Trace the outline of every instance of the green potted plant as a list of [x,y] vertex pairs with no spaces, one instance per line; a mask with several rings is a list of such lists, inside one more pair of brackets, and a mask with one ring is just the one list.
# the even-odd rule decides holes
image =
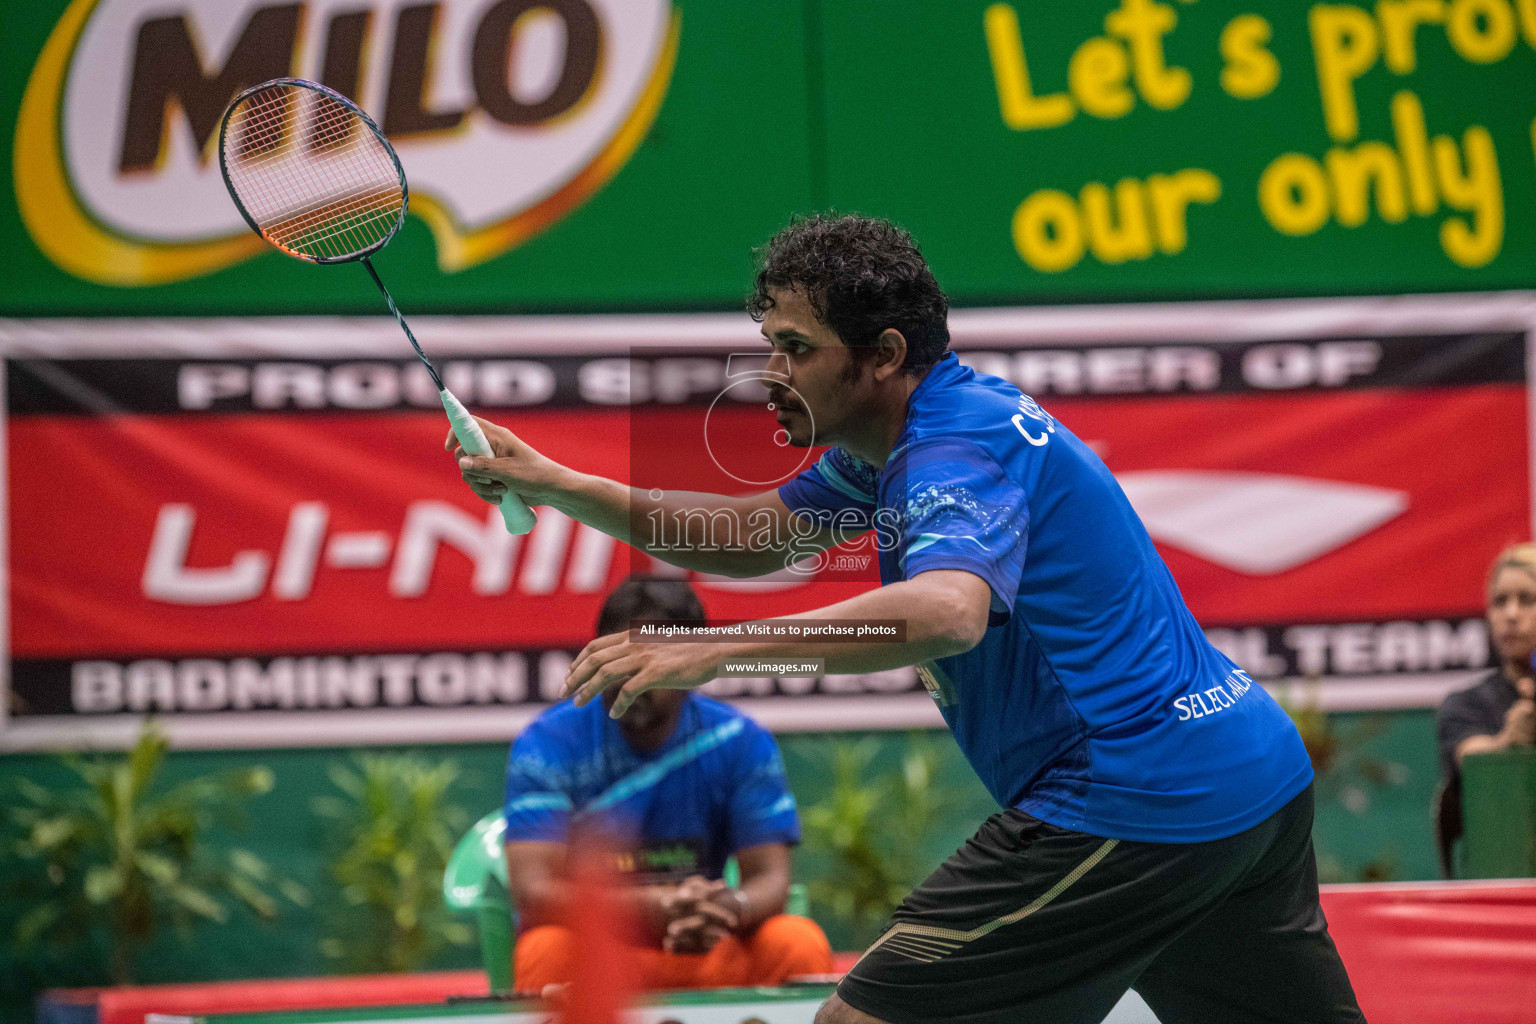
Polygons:
[[115,984],[132,983],[137,954],[170,927],[185,939],[196,922],[226,923],[232,904],[244,906],[264,919],[277,917],[280,898],[296,903],[308,902],[304,888],[275,874],[262,859],[245,849],[217,849],[206,840],[215,826],[239,827],[243,803],[273,789],[272,772],[261,765],[168,786],[159,783],[169,745],[163,733],[149,724],[126,755],[85,757],[65,754],[61,759],[79,784],[49,789],[27,779],[18,779],[3,855],[6,886],[18,910],[11,939],[20,951],[45,942],[56,949],[105,948],[105,975]]
[[450,791],[461,775],[454,761],[431,762],[414,754],[357,754],[346,764],[333,765],[328,775],[341,794],[315,798],[312,809],[329,823],[333,852],[328,872],[336,885],[329,909],[328,934],[320,946],[325,954],[349,970],[402,972],[421,969],[447,948],[469,945],[474,939],[472,926],[453,918],[442,900],[442,876],[457,839],[468,826],[469,814],[450,799]]
[[897,771],[874,770],[880,742],[868,737],[851,744],[839,744],[831,760],[832,788],[823,800],[803,810],[804,849],[829,869],[807,883],[814,918],[831,929],[844,933],[861,948],[872,941],[898,902],[935,866],[915,838],[931,836],[944,825],[954,794],[938,783],[939,750],[929,735],[914,732],[907,737]]

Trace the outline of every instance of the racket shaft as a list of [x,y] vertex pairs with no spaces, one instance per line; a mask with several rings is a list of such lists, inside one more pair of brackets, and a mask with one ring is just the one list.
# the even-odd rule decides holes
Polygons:
[[[440,397],[454,432],[465,452],[473,456],[488,457],[494,454],[488,442],[476,421],[455,396],[444,387],[440,392]],[[528,534],[536,523],[536,517],[532,510],[518,495],[509,490],[503,496],[500,505],[507,530],[514,535]]]

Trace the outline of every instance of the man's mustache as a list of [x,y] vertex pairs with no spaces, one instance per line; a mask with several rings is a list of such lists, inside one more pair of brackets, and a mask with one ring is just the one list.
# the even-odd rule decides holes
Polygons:
[[801,404],[791,399],[786,392],[780,391],[770,388],[769,391],[769,398],[774,407],[793,410],[802,408]]

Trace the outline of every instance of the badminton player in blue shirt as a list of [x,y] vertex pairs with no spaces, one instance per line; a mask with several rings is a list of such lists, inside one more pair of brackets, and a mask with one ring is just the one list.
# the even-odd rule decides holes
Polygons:
[[[520,918],[514,961],[516,990],[536,993],[570,981],[580,962],[565,871],[570,845],[595,832],[616,852],[617,869],[640,934],[630,950],[639,987],[649,990],[779,984],[792,975],[823,974],[832,969],[828,941],[813,921],[783,913],[790,881],[790,848],[801,839],[798,815],[772,735],[738,710],[688,691],[657,689],[641,696],[616,720],[605,713],[616,692],[578,708],[567,701],[544,712],[522,732],[511,749],[505,788],[505,837],[509,887]],[[610,592],[598,617],[598,635],[610,634],[638,621],[704,619],[703,607],[686,581],[631,577]],[[728,887],[723,878],[729,856],[737,860],[738,883]]]
[[[1163,1022],[1349,1022],[1363,1019],[1320,908],[1312,843],[1312,769],[1296,729],[1267,693],[1207,642],[1127,499],[1099,458],[1061,422],[1006,381],[968,370],[948,351],[947,300],[909,235],[883,220],[848,216],[799,219],[768,242],[749,306],[773,351],[770,386],[780,425],[794,445],[833,445],[812,467],[777,489],[746,498],[639,490],[567,469],[493,424],[485,427],[496,457],[459,459],[464,478],[484,499],[497,501],[507,488],[685,568],[750,577],[860,532],[876,537],[883,587],[797,617],[905,620],[905,639],[891,643],[786,642],[633,643],[625,632],[594,640],[572,664],[566,690],[579,704],[616,689],[615,714],[646,689],[696,687],[714,676],[723,657],[822,658],[828,672],[868,672],[914,664],[969,761],[1002,809],[909,896],[818,1016],[818,1024],[912,1024],[928,1020],[1097,1022],[1133,987]],[[728,549],[708,544],[701,516],[684,545],[651,543],[649,524],[695,508],[782,523],[775,541]]]

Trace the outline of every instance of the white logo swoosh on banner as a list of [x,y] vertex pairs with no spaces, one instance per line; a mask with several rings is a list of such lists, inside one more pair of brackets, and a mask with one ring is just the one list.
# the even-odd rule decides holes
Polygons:
[[1254,575],[1281,573],[1335,550],[1406,511],[1409,503],[1406,492],[1366,485],[1270,474],[1215,471],[1146,471],[1117,475],[1118,481],[1153,538],[1230,569]]

